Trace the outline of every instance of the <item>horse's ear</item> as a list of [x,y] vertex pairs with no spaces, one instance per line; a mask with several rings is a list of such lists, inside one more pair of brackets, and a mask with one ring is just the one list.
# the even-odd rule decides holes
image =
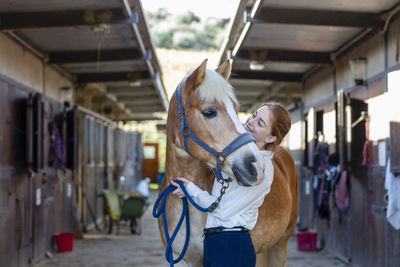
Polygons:
[[203,81],[206,75],[206,69],[207,59],[205,59],[200,65],[200,66],[195,69],[186,80],[186,86],[188,86],[188,88],[194,89],[198,87]]
[[219,66],[216,70],[219,74],[227,80],[228,80],[231,72],[231,64],[229,59],[226,60],[226,61]]

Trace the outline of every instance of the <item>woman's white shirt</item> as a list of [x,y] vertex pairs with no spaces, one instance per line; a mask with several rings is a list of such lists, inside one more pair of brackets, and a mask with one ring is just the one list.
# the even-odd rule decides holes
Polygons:
[[[242,226],[250,230],[253,229],[257,221],[258,215],[258,208],[262,205],[265,196],[269,193],[273,179],[274,173],[272,161],[273,152],[266,150],[260,150],[261,153],[265,162],[264,177],[260,184],[248,187],[242,186],[237,183],[236,180],[230,183],[217,208],[211,213],[207,213],[207,219],[205,228],[218,227],[218,226],[229,227]],[[192,182],[187,185],[186,189],[195,202],[204,207],[208,207],[218,198],[222,185],[215,179],[211,195],[206,191],[204,191],[199,188]],[[223,175],[226,179],[227,176],[224,172]]]

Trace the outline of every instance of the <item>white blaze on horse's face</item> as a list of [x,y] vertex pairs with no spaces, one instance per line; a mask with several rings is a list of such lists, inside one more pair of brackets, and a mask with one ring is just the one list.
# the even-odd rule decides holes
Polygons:
[[[229,77],[230,71],[230,64],[227,60],[217,71],[205,70],[205,61],[187,77],[182,89],[182,95],[185,114],[190,129],[195,135],[212,148],[220,152],[241,134],[246,132],[239,119],[237,114],[238,104],[231,85],[225,80]],[[227,157],[222,164],[222,170],[241,184],[245,186],[250,186],[256,184],[263,179],[264,161],[255,143],[251,142],[241,147]],[[200,146],[191,140],[189,140],[189,150],[192,156],[205,162],[210,166],[216,167],[216,159]]]

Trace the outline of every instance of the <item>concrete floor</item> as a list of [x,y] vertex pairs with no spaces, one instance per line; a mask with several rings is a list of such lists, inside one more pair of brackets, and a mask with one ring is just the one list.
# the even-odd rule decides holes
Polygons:
[[[75,240],[73,252],[67,253],[58,253],[54,252],[52,259],[44,259],[32,266],[37,267],[104,267],[121,267],[125,266],[138,267],[158,267],[169,266],[165,260],[164,255],[164,248],[160,240],[157,224],[151,213],[152,204],[142,218],[142,235],[131,235],[127,226],[121,226],[120,231],[120,235],[100,235],[96,233],[85,235],[85,238],[81,240]],[[288,252],[287,267],[337,267],[348,266],[337,259],[325,251],[315,252],[298,252],[295,237],[289,241]],[[151,199],[155,200],[156,192],[151,192]]]

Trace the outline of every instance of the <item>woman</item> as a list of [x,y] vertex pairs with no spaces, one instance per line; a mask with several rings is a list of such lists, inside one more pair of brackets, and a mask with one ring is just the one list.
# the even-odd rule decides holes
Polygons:
[[[205,238],[204,245],[203,266],[209,267],[236,266],[240,267],[255,266],[256,258],[254,247],[250,236],[249,231],[253,229],[257,221],[258,215],[258,209],[262,204],[267,193],[268,195],[273,179],[273,167],[272,163],[273,151],[281,142],[290,129],[291,123],[289,112],[280,104],[273,102],[268,102],[259,107],[247,120],[244,126],[245,130],[252,135],[258,148],[259,148],[265,162],[264,177],[258,184],[250,187],[241,186],[236,182],[231,182],[220,202],[217,208],[212,212],[207,214],[207,219],[204,231]],[[176,178],[181,181],[195,202],[204,207],[209,207],[219,197],[222,185],[215,179],[211,195],[206,191],[202,190],[189,180],[183,177]],[[180,186],[171,179],[171,183],[178,188],[172,193],[182,198],[185,196]],[[224,174],[224,179],[228,177]]]

